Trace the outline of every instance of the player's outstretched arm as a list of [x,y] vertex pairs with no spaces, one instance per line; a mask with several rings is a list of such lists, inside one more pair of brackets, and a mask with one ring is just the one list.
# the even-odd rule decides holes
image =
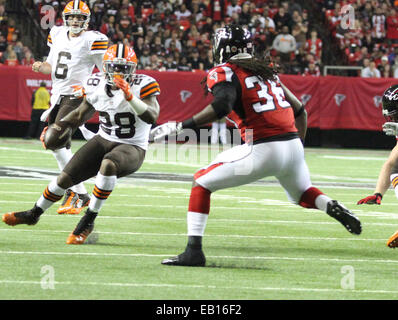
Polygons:
[[390,176],[393,171],[397,171],[398,163],[398,141],[397,144],[392,150],[388,158],[383,165],[380,171],[375,190],[373,195],[368,196],[360,200],[359,200],[357,204],[380,204],[383,196],[390,186],[391,182],[390,181]]
[[307,113],[303,106],[301,102],[285,85],[281,83],[281,85],[285,94],[286,99],[291,105],[293,109],[295,117],[295,125],[299,132],[300,139],[304,142],[306,134],[307,128]]
[[168,135],[178,134],[181,130],[199,127],[218,120],[224,117],[230,113],[234,105],[237,98],[236,90],[233,84],[225,82],[222,82],[213,87],[212,91],[214,98],[213,102],[205,107],[203,110],[196,114],[191,118],[179,123],[173,122],[169,122],[161,125],[155,128],[151,131],[151,135],[156,141]]
[[32,70],[35,72],[39,72],[45,74],[51,74],[52,70],[52,69],[51,65],[47,62],[43,62],[37,61],[32,65]]

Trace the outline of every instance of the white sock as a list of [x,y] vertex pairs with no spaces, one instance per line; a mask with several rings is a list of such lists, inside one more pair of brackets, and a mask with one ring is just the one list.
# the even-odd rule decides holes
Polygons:
[[86,194],[88,193],[87,190],[84,185],[83,182],[80,183],[70,188],[72,191],[78,194]]
[[100,173],[98,173],[96,177],[94,189],[91,198],[89,205],[89,210],[95,212],[99,212],[108,197],[114,188],[117,180],[117,176],[105,176]]
[[315,200],[315,205],[318,209],[323,211],[326,212],[327,210],[327,203],[332,200],[331,198],[323,194],[320,194]]
[[203,237],[208,217],[208,214],[193,212],[188,211],[187,216],[188,236],[201,236]]
[[53,151],[53,154],[57,161],[59,169],[62,171],[73,155],[71,149],[63,148]]
[[39,199],[36,203],[36,205],[42,209],[44,211],[51,207],[55,202],[61,199],[65,192],[65,189],[62,188],[58,186],[57,182],[57,178],[54,178],[47,187]]

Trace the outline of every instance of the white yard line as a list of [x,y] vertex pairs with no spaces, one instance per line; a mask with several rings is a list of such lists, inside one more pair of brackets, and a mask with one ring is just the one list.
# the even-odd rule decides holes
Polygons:
[[[333,258],[311,257],[287,257],[265,256],[216,256],[208,255],[207,258],[215,259],[248,260],[266,260],[270,261],[274,260],[293,261],[313,261],[354,263],[380,263],[384,264],[389,263],[394,264],[398,264],[398,260],[382,259],[349,259]],[[130,253],[107,253],[85,252],[58,252],[52,251],[48,252],[42,251],[8,251],[0,250],[0,255],[44,255],[77,256],[85,256],[108,257],[116,256],[119,257],[135,258],[140,257],[148,257],[152,258],[157,257],[169,257],[175,255],[175,253],[165,254]]]
[[[223,235],[207,233],[206,238],[245,239],[259,239],[282,240],[322,241],[356,241],[379,242],[385,242],[387,239],[375,238],[346,238],[324,237],[311,237],[289,236],[272,236],[250,235],[228,234]],[[97,234],[107,235],[126,236],[138,236],[161,237],[186,237],[186,233],[160,233],[138,232],[126,232],[96,231]],[[16,232],[39,233],[55,234],[64,233],[69,234],[71,230],[54,230],[32,229],[20,229],[0,228],[0,232]]]
[[[102,286],[109,287],[136,287],[167,288],[206,289],[218,290],[257,291],[279,291],[290,292],[288,291],[297,292],[332,292],[344,294],[362,294],[366,293],[377,294],[398,294],[398,291],[390,290],[380,290],[356,289],[352,290],[332,288],[324,288],[282,287],[266,287],[232,286],[205,285],[185,284],[159,283],[133,283],[125,282],[127,283],[113,282],[86,282],[54,281],[54,286],[93,286],[98,287]],[[42,285],[42,281],[24,281],[1,279],[0,284],[32,285]]]

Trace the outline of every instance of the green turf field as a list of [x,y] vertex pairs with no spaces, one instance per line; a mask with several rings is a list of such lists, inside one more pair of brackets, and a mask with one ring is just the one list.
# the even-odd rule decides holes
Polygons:
[[[180,299],[241,299],[245,300],[290,299],[398,299],[398,251],[385,247],[387,238],[398,229],[398,202],[392,189],[385,196],[381,206],[357,206],[355,201],[372,193],[380,168],[390,151],[322,149],[306,148],[306,157],[314,185],[332,197],[341,201],[358,215],[363,224],[363,233],[359,236],[351,235],[337,222],[324,213],[314,210],[307,210],[289,203],[282,188],[271,177],[259,183],[216,192],[212,197],[212,206],[204,240],[204,248],[208,265],[204,268],[161,266],[160,260],[182,252],[186,243],[186,215],[192,174],[218,152],[217,148],[210,149],[194,146],[170,146],[151,144],[146,161],[136,176],[121,179],[96,220],[97,243],[78,246],[65,245],[66,238],[74,228],[81,216],[57,215],[55,205],[44,214],[37,225],[9,227],[0,221],[0,299]],[[0,143],[0,213],[31,208],[57,170],[55,159],[49,151],[44,151],[38,141],[1,138]],[[168,153],[169,161],[163,161],[156,150]],[[188,149],[196,153],[195,157],[183,156]],[[90,191],[94,184],[91,179],[85,185]],[[73,141],[73,151],[80,145],[82,141]],[[181,160],[172,159],[176,153]],[[152,176],[159,172],[158,180]]]

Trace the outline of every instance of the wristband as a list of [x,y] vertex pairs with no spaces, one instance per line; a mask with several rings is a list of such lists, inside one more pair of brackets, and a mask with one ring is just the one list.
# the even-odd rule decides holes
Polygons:
[[148,108],[148,105],[140,99],[133,96],[131,100],[128,101],[133,110],[138,116],[143,114]]

